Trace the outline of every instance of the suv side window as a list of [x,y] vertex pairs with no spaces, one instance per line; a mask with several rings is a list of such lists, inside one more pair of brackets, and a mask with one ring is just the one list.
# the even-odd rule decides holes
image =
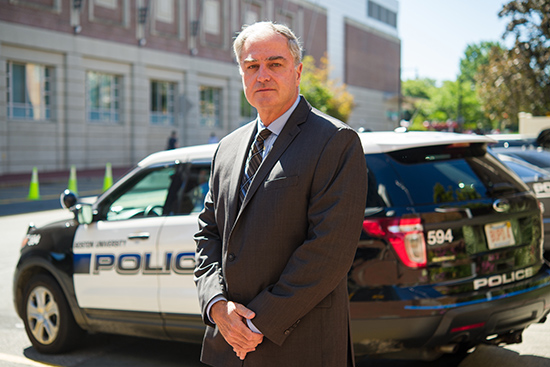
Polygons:
[[111,204],[106,211],[105,219],[111,221],[156,215],[157,216],[162,215],[163,208],[165,204],[171,181],[171,177],[174,173],[176,167],[173,166],[169,167],[164,167],[148,171],[141,175],[138,175],[137,180],[133,180],[122,194],[119,195]]
[[205,196],[209,189],[210,167],[208,164],[185,164],[178,166],[176,171],[171,178],[171,183],[163,210],[163,215],[173,215],[197,213],[203,209]]
[[174,164],[166,166],[154,167],[140,172],[103,202],[100,209],[100,217],[109,221],[123,220],[154,216],[181,215],[200,212],[203,208],[205,195],[208,191],[208,185],[210,170],[208,164]]

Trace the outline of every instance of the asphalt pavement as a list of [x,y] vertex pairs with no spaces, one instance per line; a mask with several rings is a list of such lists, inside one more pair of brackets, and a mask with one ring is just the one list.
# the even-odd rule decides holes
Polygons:
[[[32,172],[19,174],[12,174],[0,175],[0,216],[12,215],[40,211],[57,209],[61,208],[60,199],[61,193],[69,186],[70,170],[57,171],[37,172],[38,180],[37,187],[33,186],[31,191]],[[96,168],[94,169],[88,169],[76,170],[76,179],[77,193],[79,197],[97,196],[103,192],[104,182],[107,172],[106,168]],[[133,167],[112,167],[112,179],[114,183]],[[33,199],[28,199],[30,195]]]

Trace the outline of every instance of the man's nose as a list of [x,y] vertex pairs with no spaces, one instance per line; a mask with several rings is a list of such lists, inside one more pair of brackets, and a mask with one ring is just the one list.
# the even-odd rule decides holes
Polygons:
[[262,65],[259,66],[259,67],[257,79],[259,80],[257,81],[263,82],[268,81],[270,78],[270,73],[267,67]]

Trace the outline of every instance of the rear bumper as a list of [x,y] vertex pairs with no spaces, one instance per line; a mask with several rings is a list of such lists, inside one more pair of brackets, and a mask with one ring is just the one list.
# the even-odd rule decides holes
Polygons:
[[[482,342],[491,336],[504,334],[522,329],[543,319],[550,311],[550,270],[546,268],[526,283],[524,288],[493,297],[489,291],[485,298],[457,303],[445,303],[445,299],[431,299],[429,304],[420,304],[414,301],[351,302],[352,334],[356,354],[376,354],[396,352],[408,349],[435,349],[441,346],[460,343],[474,345]],[[368,317],[369,313],[378,317]]]

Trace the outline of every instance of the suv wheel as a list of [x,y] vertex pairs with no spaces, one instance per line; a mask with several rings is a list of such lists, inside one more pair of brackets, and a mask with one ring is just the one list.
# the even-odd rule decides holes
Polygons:
[[41,353],[57,353],[69,350],[70,348],[74,346],[83,332],[76,323],[65,298],[59,286],[52,277],[43,274],[39,274],[32,277],[25,289],[24,296],[24,321],[26,332],[34,348]]

